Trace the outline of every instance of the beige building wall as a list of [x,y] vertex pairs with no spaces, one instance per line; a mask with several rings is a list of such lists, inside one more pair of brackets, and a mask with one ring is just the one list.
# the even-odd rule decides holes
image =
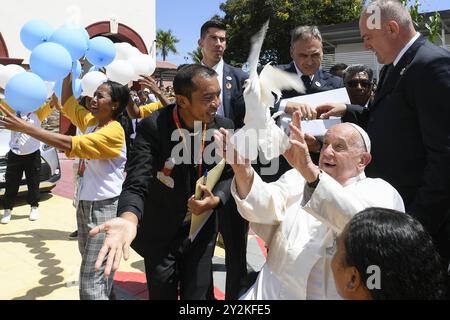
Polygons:
[[33,19],[43,19],[47,21],[56,28],[66,23],[75,23],[85,28],[94,23],[102,21],[112,21],[113,27],[115,22],[123,24],[132,29],[141,36],[149,52],[155,53],[154,43],[156,36],[156,24],[155,20],[156,0],[135,0],[131,1],[115,0],[61,0],[57,1],[53,0],[12,0],[2,7],[0,11],[0,30],[8,49],[9,57],[24,59],[24,63],[28,63],[30,51],[24,47],[20,40],[20,30],[25,23]]

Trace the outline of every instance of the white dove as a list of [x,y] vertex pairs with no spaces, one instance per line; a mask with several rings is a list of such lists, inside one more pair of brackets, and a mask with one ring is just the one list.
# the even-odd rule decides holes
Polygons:
[[[281,97],[281,90],[286,89],[294,89],[299,92],[304,92],[304,86],[301,80],[296,76],[274,67],[267,63],[258,77],[257,68],[261,49],[268,27],[269,21],[267,21],[258,33],[252,37],[251,41],[252,45],[248,59],[249,73],[249,77],[246,81],[243,95],[245,103],[246,112],[244,120],[244,126],[231,137],[231,142],[238,153],[242,156],[250,160],[256,160],[258,153],[258,148],[261,149],[265,159],[269,160],[277,157],[289,148],[290,145],[288,136],[276,124],[274,120],[271,116],[270,110]],[[275,99],[273,92],[277,98]]]

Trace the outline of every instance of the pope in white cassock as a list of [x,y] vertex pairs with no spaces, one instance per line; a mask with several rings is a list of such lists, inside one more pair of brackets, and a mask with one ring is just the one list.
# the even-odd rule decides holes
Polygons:
[[340,299],[335,287],[330,264],[336,246],[335,239],[354,214],[368,207],[384,207],[404,212],[404,206],[401,196],[390,184],[381,179],[365,178],[364,170],[371,160],[369,137],[363,129],[350,123],[336,124],[328,130],[325,136],[318,167],[314,165],[310,158],[307,146],[300,128],[301,112],[295,112],[290,127],[290,148],[283,154],[294,169],[287,171],[278,181],[271,183],[264,183],[248,162],[234,150],[228,133],[222,129],[214,133],[219,153],[232,165],[235,175],[232,185],[232,194],[236,201],[240,214],[249,221],[252,229],[265,241],[268,248],[267,260],[259,274],[255,284],[243,295],[242,299]]

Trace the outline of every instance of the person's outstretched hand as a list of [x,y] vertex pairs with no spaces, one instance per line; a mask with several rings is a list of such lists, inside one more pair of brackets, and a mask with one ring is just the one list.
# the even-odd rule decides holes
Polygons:
[[226,162],[232,166],[235,165],[249,165],[249,160],[240,155],[235,149],[233,145],[230,140],[231,136],[229,132],[225,128],[221,128],[214,132],[214,140],[216,147],[216,151],[220,157],[222,157]]
[[132,213],[126,213],[134,216],[135,221],[120,217],[112,219],[92,229],[89,233],[91,237],[95,236],[101,232],[105,232],[105,238],[104,243],[100,251],[95,264],[95,269],[98,271],[107,255],[107,260],[104,273],[105,277],[108,277],[112,271],[116,271],[119,267],[122,256],[123,254],[124,259],[128,261],[129,255],[130,245],[136,236],[137,230],[137,217]]
[[346,111],[346,104],[342,103],[326,103],[328,104],[323,104],[316,107],[317,115],[318,119],[328,119],[332,116],[334,116],[341,117],[345,115]]
[[61,111],[62,107],[60,103],[59,102],[58,98],[55,93],[53,93],[50,99],[50,103],[49,101],[51,107],[57,109],[59,111]]
[[1,128],[5,128],[12,131],[22,132],[27,133],[27,129],[29,129],[33,127],[33,125],[17,116],[12,112],[5,107],[4,105],[0,104],[0,126]]
[[319,173],[319,169],[315,165],[311,159],[307,143],[305,140],[305,136],[301,129],[301,112],[297,111],[293,113],[292,121],[289,125],[290,131],[290,139],[291,147],[283,154],[289,164],[300,172],[307,182],[311,182],[315,181]]

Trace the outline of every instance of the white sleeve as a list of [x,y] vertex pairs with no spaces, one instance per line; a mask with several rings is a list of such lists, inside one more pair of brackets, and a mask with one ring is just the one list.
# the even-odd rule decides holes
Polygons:
[[283,221],[288,206],[293,203],[301,200],[303,189],[304,179],[295,169],[291,169],[276,181],[271,183],[265,183],[258,174],[254,173],[254,177],[250,192],[245,199],[241,199],[237,193],[235,179],[233,179],[231,186],[231,192],[236,202],[238,210],[243,218],[251,222],[270,225],[276,225]]
[[401,197],[395,189],[388,183],[381,179],[374,179],[366,178],[347,187],[344,187],[323,171],[320,175],[320,181],[311,197],[309,201],[304,207],[305,210],[316,218],[324,223],[337,232],[341,232],[345,226],[356,213],[370,207],[380,207],[394,209],[402,212],[406,211]]

